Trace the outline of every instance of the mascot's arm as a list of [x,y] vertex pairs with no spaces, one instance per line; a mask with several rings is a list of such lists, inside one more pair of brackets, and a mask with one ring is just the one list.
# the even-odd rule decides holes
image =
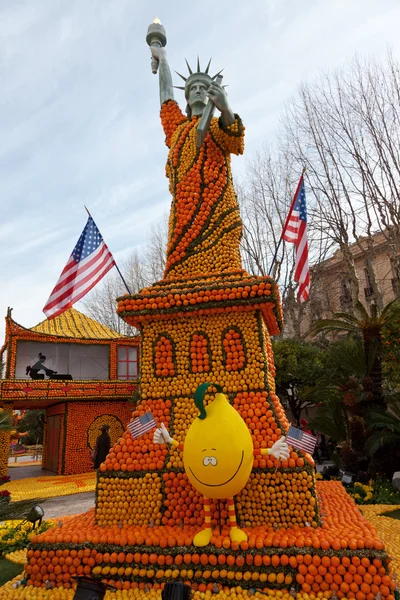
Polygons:
[[153,441],[155,444],[159,444],[168,443],[182,451],[183,449],[183,444],[178,442],[171,437],[167,429],[163,423],[161,423],[161,427],[156,429],[155,433],[154,431]]
[[286,442],[285,437],[281,437],[271,448],[262,448],[254,451],[254,455],[257,456],[262,455],[260,456],[270,455],[274,456],[277,460],[287,460],[290,455],[290,450]]
[[172,439],[171,441],[171,445],[178,448],[181,451],[183,451],[184,446],[183,444],[176,441],[177,440]]
[[254,453],[253,451],[255,457],[264,456],[269,454],[270,453],[270,449],[268,448],[262,448],[258,449],[254,449]]

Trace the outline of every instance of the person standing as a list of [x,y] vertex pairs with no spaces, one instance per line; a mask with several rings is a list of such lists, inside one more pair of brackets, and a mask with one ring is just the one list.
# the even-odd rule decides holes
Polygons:
[[109,434],[110,425],[103,424],[100,429],[101,433],[97,438],[96,443],[95,449],[94,464],[94,469],[98,469],[108,454],[111,447],[111,440]]
[[311,435],[313,435],[313,433],[309,428],[308,421],[304,418],[302,419],[301,419],[300,423],[302,431]]

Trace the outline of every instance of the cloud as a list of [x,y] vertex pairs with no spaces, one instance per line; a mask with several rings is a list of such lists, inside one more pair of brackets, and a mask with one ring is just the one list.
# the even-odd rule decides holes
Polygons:
[[[285,102],[294,94],[300,82],[314,79],[322,69],[342,67],[357,51],[360,56],[385,52],[388,45],[399,54],[398,26],[400,11],[397,1],[359,0],[330,2],[322,0],[254,0],[250,3],[206,0],[199,4],[155,0],[150,4],[135,0],[120,0],[116,2],[69,0],[54,1],[3,0],[0,7],[1,32],[0,79],[2,83],[2,104],[0,114],[0,195],[2,206],[0,229],[0,250],[3,256],[0,292],[0,312],[5,315],[7,306],[14,306],[14,317],[26,326],[42,320],[42,308],[86,222],[85,205],[89,207],[111,250],[122,259],[145,244],[149,229],[169,209],[170,199],[164,169],[167,152],[159,120],[158,80],[150,71],[150,56],[145,40],[148,25],[157,14],[167,28],[168,54],[172,68],[183,72],[185,56],[192,64],[199,53],[203,64],[212,56],[212,68],[216,71],[225,66],[224,77],[233,109],[241,114],[247,127],[247,157],[258,147],[275,139]],[[233,158],[234,174],[241,175],[247,162],[242,158]],[[177,92],[177,98],[184,107],[183,94]]]

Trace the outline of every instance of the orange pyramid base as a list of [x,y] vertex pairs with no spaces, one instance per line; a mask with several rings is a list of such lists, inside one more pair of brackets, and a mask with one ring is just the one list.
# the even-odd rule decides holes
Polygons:
[[334,592],[339,597],[373,600],[378,592],[389,600],[393,599],[394,581],[389,572],[389,559],[373,527],[363,519],[361,512],[339,482],[318,482],[317,489],[324,522],[320,528],[305,527],[277,528],[264,526],[246,529],[249,539],[238,546],[231,542],[226,528],[216,529],[211,545],[199,549],[192,545],[193,537],[198,530],[196,526],[169,526],[131,525],[104,527],[95,524],[94,510],[67,521],[62,527],[56,527],[34,538],[28,554],[29,563],[27,569],[29,586],[43,586],[47,580],[54,586],[70,587],[75,575],[86,575],[123,589],[140,586],[162,585],[165,581],[183,581],[200,591],[238,586],[249,589],[292,589],[302,593]]

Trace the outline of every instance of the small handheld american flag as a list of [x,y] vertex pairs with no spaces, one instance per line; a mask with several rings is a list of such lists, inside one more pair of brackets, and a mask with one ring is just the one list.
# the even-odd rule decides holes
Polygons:
[[54,318],[68,309],[92,289],[96,284],[116,263],[90,214],[86,225],[67,263],[43,310],[49,320]]
[[290,426],[286,439],[286,443],[294,448],[313,454],[315,447],[317,439],[316,437],[301,430],[292,426]]
[[128,423],[128,428],[131,434],[132,438],[137,438],[149,431],[157,426],[151,411],[150,411]]

